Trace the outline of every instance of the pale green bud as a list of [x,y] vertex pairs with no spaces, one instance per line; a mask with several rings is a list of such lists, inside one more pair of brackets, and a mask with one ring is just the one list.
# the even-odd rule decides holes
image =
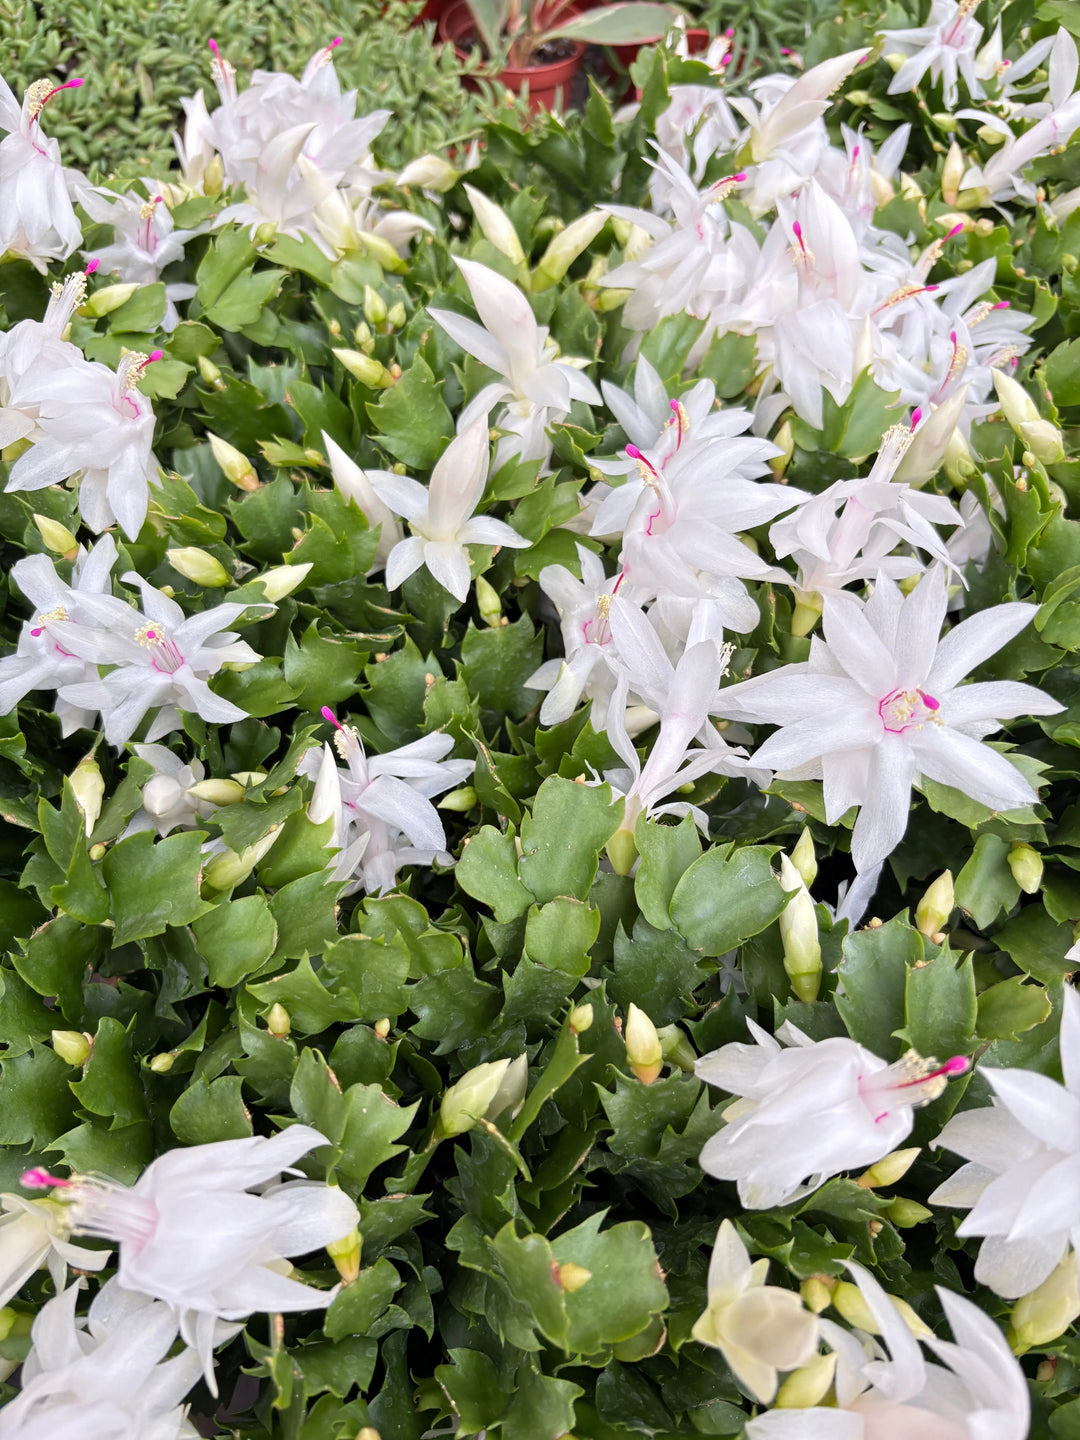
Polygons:
[[958,428],[953,431],[946,445],[943,460],[945,472],[951,483],[959,488],[963,488],[968,478],[976,472],[977,467],[974,456],[963,433]]
[[358,1228],[354,1226],[346,1235],[326,1246],[327,1253],[334,1263],[343,1283],[348,1286],[359,1276],[362,1248],[362,1237]]
[[477,793],[472,786],[464,786],[443,797],[437,804],[437,808],[457,813],[467,813],[476,806],[478,799]]
[[32,518],[48,550],[65,558],[73,558],[79,548],[77,539],[68,528],[61,523],[43,515],[35,513]]
[[777,432],[773,442],[781,452],[778,456],[773,457],[769,462],[773,475],[778,478],[784,474],[793,455],[794,449],[794,437],[790,422],[784,421]]
[[383,1017],[374,1024],[373,1028],[376,1034],[382,1039],[386,1039],[390,1033],[391,1027],[391,1023],[388,1017]]
[[955,905],[954,881],[951,871],[946,870],[928,887],[916,909],[915,916],[916,928],[925,936],[929,938],[941,932]]
[[208,588],[219,588],[229,584],[231,578],[227,570],[213,555],[198,547],[189,546],[166,550],[166,558],[174,570],[195,584]]
[[188,788],[187,794],[198,800],[204,801],[220,807],[232,805],[244,799],[245,787],[234,779],[212,779],[197,782]]
[[276,603],[291,593],[300,586],[312,568],[312,562],[289,564],[276,567],[255,578],[263,585],[264,595],[267,601]]
[[960,186],[966,169],[966,162],[958,143],[954,140],[951,144],[942,170],[941,189],[942,197],[948,205],[957,204]]
[[816,913],[813,901],[798,871],[787,856],[781,855],[780,882],[784,889],[792,893],[792,897],[779,916],[779,926],[784,952],[784,967],[797,998],[809,1004],[816,1000],[820,986],[822,964]]
[[676,1066],[685,1073],[693,1073],[698,1056],[688,1038],[678,1025],[673,1024],[657,1028],[657,1035],[660,1040],[664,1060]]
[[440,193],[445,193],[454,187],[458,179],[458,171],[447,161],[433,154],[425,154],[408,163],[396,178],[398,187],[413,185]]
[[800,876],[804,885],[808,888],[813,885],[817,875],[818,868],[812,834],[807,825],[801,833],[799,838],[791,853],[791,863]]
[[570,266],[592,242],[606,223],[608,218],[604,213],[597,211],[579,217],[553,238],[547,247],[533,274],[532,289],[543,290],[556,283],[564,277]]
[[515,228],[509,217],[500,206],[474,187],[466,183],[462,186],[467,194],[479,227],[484,236],[502,253],[516,265],[524,263],[525,255]]
[[1045,465],[1060,464],[1065,458],[1062,432],[1048,420],[1040,418],[1036,421],[1021,424],[1015,428],[1017,435],[1034,457]]
[[149,1060],[149,1069],[156,1074],[167,1074],[173,1067],[176,1057],[175,1052],[159,1052]]
[[383,269],[396,273],[403,271],[406,267],[393,245],[387,239],[368,231],[360,231],[356,233],[366,253],[379,262]]
[[998,130],[986,125],[978,126],[975,133],[985,144],[995,147],[1004,143],[1006,137]]
[[505,1111],[509,1110],[511,1119],[515,1118],[523,1106],[527,1091],[528,1081],[528,1056],[524,1052],[509,1063],[497,1090],[484,1113],[484,1118],[492,1122]]
[[634,292],[630,288],[604,287],[598,293],[595,303],[597,309],[603,313],[614,311],[627,302],[630,297]]
[[1019,1299],[1013,1309],[1008,1334],[1010,1344],[1015,1353],[1020,1354],[1031,1348],[1045,1346],[1060,1337],[1080,1314],[1080,1291],[1078,1287],[1077,1254],[1070,1250],[1047,1278],[1033,1291]]
[[246,492],[252,492],[259,487],[258,478],[250,461],[235,447],[214,433],[207,431],[207,437],[215,460],[225,476],[230,482]]
[[254,243],[257,247],[264,247],[272,244],[278,233],[277,224],[266,220],[255,229],[253,237]]
[[503,624],[503,615],[501,598],[492,585],[482,576],[478,576],[474,581],[478,608],[481,617],[487,625],[494,628],[499,627]]
[[361,321],[354,327],[354,340],[357,347],[366,355],[370,355],[374,349],[375,341],[370,327],[365,321]]
[[590,1028],[594,1019],[594,1012],[591,1004],[585,1003],[574,1008],[571,1012],[569,1018],[569,1028],[575,1034],[582,1034]]
[[450,1138],[470,1131],[485,1114],[500,1088],[511,1062],[508,1057],[494,1062],[485,1062],[469,1070],[453,1085],[445,1091],[441,1101],[437,1130],[440,1138]]
[[100,769],[92,752],[82,759],[71,775],[70,782],[78,808],[83,817],[85,836],[89,838],[100,815],[105,787]]
[[403,301],[397,301],[387,310],[386,324],[392,330],[400,329],[406,322],[407,314]]
[[937,112],[932,114],[930,118],[937,127],[948,135],[956,131],[958,127],[958,123],[954,117],[946,112]]
[[810,1362],[791,1373],[780,1387],[773,1402],[773,1409],[808,1409],[818,1406],[827,1394],[833,1382],[837,1358],[835,1352],[814,1357]]
[[78,311],[82,314],[93,318],[99,318],[109,314],[121,307],[141,288],[140,284],[126,282],[108,285],[98,289],[83,302]]
[[660,1075],[663,1064],[663,1049],[655,1026],[649,1016],[632,1002],[628,1010],[624,1034],[627,1057],[633,1074],[645,1085],[652,1084]]
[[1010,376],[1000,369],[993,369],[992,374],[993,383],[1005,417],[1014,430],[1019,434],[1019,427],[1042,419],[1037,406],[1024,388]]
[[572,1262],[565,1262],[558,1266],[557,1278],[560,1288],[568,1293],[573,1293],[579,1290],[591,1280],[592,1272],[587,1269]]
[[830,1277],[812,1276],[804,1280],[800,1286],[800,1294],[807,1309],[816,1314],[820,1314],[831,1305],[834,1288],[837,1282]]
[[920,1153],[920,1147],[917,1146],[892,1152],[878,1161],[857,1178],[857,1182],[862,1188],[869,1189],[894,1185],[905,1175]]
[[336,347],[332,352],[348,372],[361,382],[370,388],[387,388],[394,383],[393,378],[387,369],[377,360],[358,351]]
[[1016,842],[1011,846],[1008,856],[1008,864],[1014,879],[1025,894],[1035,894],[1039,890],[1043,873],[1043,860],[1031,846],[1022,842]]
[[69,1030],[52,1030],[51,1035],[52,1048],[59,1058],[70,1066],[77,1067],[84,1066],[90,1056],[92,1048],[91,1038],[86,1034]]
[[197,356],[197,366],[202,379],[216,389],[224,389],[225,385],[220,368],[206,356],[201,355]]
[[885,1213],[897,1228],[912,1228],[932,1218],[933,1211],[913,1200],[902,1197],[896,1197],[891,1203]]
[[387,320],[388,310],[386,302],[370,284],[364,286],[363,313],[366,321],[373,326],[382,324]]
[[250,875],[258,862],[269,850],[277,839],[282,828],[280,824],[273,827],[264,837],[239,853],[229,849],[213,856],[208,862],[203,872],[202,880],[205,887],[215,891],[223,891],[234,887]]
[[268,1031],[277,1038],[284,1038],[288,1036],[291,1030],[291,1018],[286,1008],[276,1001],[271,1006],[265,1018]]
[[[880,1327],[869,1306],[858,1287],[850,1282],[839,1281],[833,1293],[832,1304],[848,1323],[870,1334],[880,1334]],[[931,1335],[932,1331],[918,1316],[907,1301],[890,1294],[890,1299],[904,1320],[912,1334],[919,1338]]]
[[212,197],[220,193],[224,183],[224,164],[220,154],[215,153],[204,169],[202,187],[204,195]]
[[796,604],[793,611],[791,632],[794,637],[802,638],[810,634],[823,613],[823,599],[819,592],[809,592],[795,591]]
[[629,875],[637,858],[638,852],[633,834],[629,829],[619,828],[607,843],[606,852],[615,874]]

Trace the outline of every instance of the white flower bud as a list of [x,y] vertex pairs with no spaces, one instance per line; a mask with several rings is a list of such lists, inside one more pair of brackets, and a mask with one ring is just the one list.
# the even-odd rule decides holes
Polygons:
[[792,897],[779,916],[779,926],[784,952],[784,967],[798,999],[808,1003],[815,1001],[819,992],[822,966],[817,920],[814,903],[797,869],[786,855],[780,855],[780,882],[784,889],[792,893]]
[[362,1248],[362,1237],[358,1228],[354,1226],[346,1235],[326,1246],[327,1253],[334,1263],[343,1283],[348,1286],[359,1276]]
[[523,1106],[527,1091],[528,1079],[528,1056],[524,1052],[509,1063],[497,1090],[483,1115],[486,1120],[493,1121],[506,1110],[510,1111],[511,1119],[515,1118]]
[[474,583],[478,608],[481,617],[488,626],[495,628],[500,627],[503,622],[502,602],[498,593],[483,576],[478,576]]
[[371,388],[387,388],[394,383],[392,375],[379,361],[359,351],[336,347],[332,352],[346,370],[363,384]]
[[1041,418],[1038,408],[1025,389],[1010,376],[1000,369],[993,369],[992,374],[993,383],[1005,417],[1008,422],[1018,434],[1021,425],[1037,421]]
[[833,1382],[837,1358],[835,1352],[815,1357],[807,1364],[792,1372],[780,1387],[772,1405],[777,1409],[797,1408],[806,1409],[818,1406],[827,1394]]
[[501,207],[475,188],[466,183],[463,187],[468,197],[481,232],[495,247],[516,265],[524,263],[525,255],[514,225]]
[[569,1018],[569,1027],[574,1034],[582,1034],[590,1028],[594,1019],[594,1012],[591,1004],[587,1003],[576,1007],[571,1011]]
[[211,432],[207,431],[207,437],[215,460],[228,480],[242,490],[250,492],[258,488],[259,482],[256,474],[249,460],[237,449],[228,442]]
[[921,1151],[919,1146],[892,1152],[875,1163],[858,1178],[857,1183],[863,1188],[868,1189],[891,1186],[897,1183],[908,1171]]
[[202,878],[204,886],[215,891],[223,891],[234,887],[249,876],[258,862],[269,850],[278,838],[282,828],[280,824],[273,827],[268,834],[238,854],[229,848],[212,857],[204,869]]
[[1036,1346],[1040,1347],[1057,1340],[1080,1314],[1080,1289],[1078,1285],[1078,1264],[1076,1252],[1069,1250],[1059,1264],[1037,1288],[1017,1301],[1012,1313],[1008,1336],[1012,1349],[1018,1354]]
[[156,1074],[165,1074],[172,1070],[176,1057],[175,1052],[159,1052],[149,1060],[149,1069]]
[[818,868],[812,834],[807,825],[801,833],[799,838],[791,853],[791,863],[800,876],[804,885],[808,888],[813,885],[817,875]]
[[391,331],[399,329],[406,323],[407,313],[403,301],[396,301],[387,309],[386,324]]
[[468,1132],[484,1116],[499,1090],[511,1062],[508,1057],[494,1062],[485,1062],[469,1070],[453,1085],[445,1091],[441,1101],[437,1130],[440,1138],[450,1138]]
[[579,1290],[592,1279],[592,1272],[587,1269],[572,1262],[565,1262],[558,1266],[557,1276],[560,1287],[567,1293],[573,1293]]
[[426,190],[445,193],[456,185],[460,173],[448,161],[429,153],[412,160],[398,175],[396,183],[398,187],[414,185]]
[[69,529],[61,523],[43,515],[35,513],[32,518],[47,548],[52,552],[60,555],[65,558],[72,558],[78,549],[78,540]]
[[[849,1324],[870,1334],[880,1334],[880,1327],[867,1302],[856,1285],[845,1281],[840,1281],[833,1292],[832,1304]],[[914,1336],[921,1338],[931,1335],[932,1331],[918,1316],[907,1301],[894,1295],[888,1296]]]
[[532,289],[543,290],[556,283],[564,277],[570,266],[594,240],[609,218],[603,212],[595,211],[579,217],[553,238],[547,247],[533,274]]
[[66,1030],[52,1030],[51,1035],[52,1048],[59,1058],[71,1067],[83,1066],[90,1057],[92,1046],[91,1039],[84,1033]]
[[1034,457],[1045,465],[1058,464],[1066,459],[1062,432],[1048,420],[1040,418],[1036,421],[1027,422],[1014,427],[1019,438]]
[[271,1006],[265,1018],[268,1031],[277,1038],[284,1038],[288,1036],[291,1030],[291,1018],[286,1008],[276,1001]]
[[932,1218],[933,1211],[913,1200],[903,1197],[896,1197],[889,1206],[886,1213],[893,1224],[898,1228],[912,1228]]
[[381,325],[387,320],[388,308],[386,302],[370,284],[366,284],[364,288],[364,295],[362,308],[365,319],[370,325]]
[[150,816],[157,820],[161,820],[170,815],[182,803],[186,793],[183,786],[174,778],[166,775],[153,775],[142,788],[142,806]]
[[663,1065],[663,1048],[655,1026],[647,1014],[631,1002],[628,1010],[624,1036],[627,1056],[632,1073],[645,1085],[652,1084],[660,1075]]
[[800,1294],[806,1307],[815,1314],[820,1314],[831,1305],[833,1292],[837,1282],[830,1277],[812,1276],[804,1280],[800,1287]]
[[957,204],[960,186],[966,169],[966,162],[958,143],[954,140],[951,144],[943,168],[941,182],[942,197],[948,205]]
[[280,565],[255,578],[263,587],[266,600],[275,603],[284,598],[298,588],[313,567],[311,562],[304,563]]
[[118,283],[105,286],[96,290],[79,308],[79,313],[94,318],[100,318],[118,309],[130,299],[135,292],[141,288],[140,283]]
[[1043,870],[1043,861],[1037,852],[1029,845],[1022,842],[1015,842],[1011,847],[1007,858],[1010,870],[1014,879],[1024,893],[1031,895],[1038,892],[1042,880]]
[[199,547],[182,547],[166,550],[166,558],[174,570],[187,579],[198,585],[209,588],[219,588],[229,584],[231,578],[227,570],[215,557]]
[[455,813],[467,813],[476,806],[478,798],[477,793],[472,786],[463,786],[443,797],[435,807]]
[[915,917],[916,927],[924,936],[931,937],[942,930],[955,905],[954,883],[951,871],[946,870],[929,886],[916,908]]
[[91,753],[82,759],[70,777],[70,782],[79,810],[83,817],[85,836],[89,838],[100,815],[105,788],[102,774],[92,752]]
[[244,799],[245,787],[233,779],[212,779],[200,780],[188,788],[187,795],[220,807],[234,804]]

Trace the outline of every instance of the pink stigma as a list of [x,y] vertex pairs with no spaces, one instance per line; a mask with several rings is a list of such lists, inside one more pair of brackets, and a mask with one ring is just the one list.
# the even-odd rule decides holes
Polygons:
[[343,43],[343,37],[338,36],[331,41],[326,48],[330,51]]
[[159,361],[163,358],[163,350],[158,349],[153,351],[148,358],[147,363],[153,363]]
[[952,238],[963,231],[965,228],[964,222],[958,222],[948,233],[947,238]]
[[861,146],[855,146],[852,153],[852,161],[857,160],[861,152]]
[[20,1183],[23,1187],[33,1189],[66,1188],[72,1185],[72,1181],[52,1176],[49,1172],[41,1168],[34,1168],[25,1172],[20,1178]]
[[914,411],[912,415],[910,428],[912,432],[914,431],[920,422],[922,417],[922,409],[917,407]]
[[146,632],[146,638],[150,640],[157,640],[157,634],[155,630],[148,629]]
[[209,47],[215,58],[219,64],[222,63],[222,58],[217,44],[215,40],[211,38],[208,42]]
[[970,1067],[971,1061],[965,1056],[954,1056],[929,1074],[910,1080],[900,1082],[895,1088],[900,1089],[922,1084],[928,1080],[943,1076],[950,1077],[966,1073]]
[[626,447],[626,452],[632,459],[644,461],[645,457],[639,448],[632,443],[628,443]]
[[85,269],[84,273],[88,276],[93,275],[98,269],[100,265],[100,260],[95,258],[91,260]]
[[937,711],[940,707],[940,702],[934,697],[920,690],[919,693],[926,708],[932,711]]
[[993,307],[994,310],[999,310],[1007,308],[1010,308],[1011,303],[1007,300],[1003,300],[996,303]]
[[44,631],[44,627],[37,627],[30,631],[31,636],[35,638],[39,637]]
[[731,177],[734,182],[739,183],[744,183],[747,178],[746,172],[739,172]]
[[40,102],[40,108],[43,108],[53,96],[63,90],[78,88],[82,87],[86,82],[84,79],[76,77],[64,83],[55,87],[49,91]]
[[[729,39],[733,37],[735,32],[733,28],[728,28],[725,32],[725,38]],[[784,53],[791,53],[789,52],[781,52]]]
[[720,63],[722,67],[726,67],[727,65],[731,64],[734,58],[732,54],[728,53],[723,56]]
[[781,47],[779,53],[784,56],[788,56],[792,53],[790,49],[786,47]]
[[341,731],[343,728],[337,719],[333,711],[327,706],[322,706],[320,712],[325,720]]
[[923,287],[924,293],[936,292],[940,287],[936,284],[931,284]]

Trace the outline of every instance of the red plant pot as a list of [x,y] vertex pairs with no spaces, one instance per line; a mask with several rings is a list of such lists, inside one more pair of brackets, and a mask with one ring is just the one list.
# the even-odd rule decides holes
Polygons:
[[[558,91],[562,91],[564,103],[570,86],[580,67],[586,46],[580,42],[574,42],[574,53],[565,59],[547,64],[520,66],[508,66],[495,77],[512,92],[519,93],[528,84],[530,110],[536,111],[554,109]],[[453,0],[438,21],[438,34],[441,39],[454,44],[459,58],[465,61],[467,54],[457,42],[476,37],[475,22],[464,0]],[[559,12],[569,15],[576,12],[570,7],[561,7]]]

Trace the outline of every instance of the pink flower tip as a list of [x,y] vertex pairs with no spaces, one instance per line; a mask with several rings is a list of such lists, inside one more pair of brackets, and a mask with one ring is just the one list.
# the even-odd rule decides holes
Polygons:
[[999,310],[1007,308],[1010,308],[1011,302],[1007,300],[1003,300],[996,303],[993,307],[994,310]]
[[924,292],[927,293],[936,292],[940,287],[936,284],[931,284],[924,287]]
[[957,332],[953,331],[950,334],[950,340],[954,348],[957,346],[958,342],[957,336]]
[[[724,31],[725,37],[729,39],[733,37],[735,32],[733,28],[729,28]],[[784,53],[789,53],[787,52],[781,52]]]
[[88,276],[93,275],[98,269],[100,265],[100,260],[96,258],[90,261],[86,267],[84,273]]
[[965,223],[962,221],[956,224],[948,233],[947,238],[951,238],[962,232],[965,228]]
[[629,442],[626,447],[626,453],[632,458],[636,460],[644,460],[643,454],[637,446]]
[[910,429],[914,431],[922,419],[922,412],[921,408],[917,407],[912,414]]
[[852,153],[852,162],[858,159],[861,152],[861,146],[855,146]]
[[51,1175],[48,1171],[38,1166],[23,1173],[20,1179],[20,1183],[24,1188],[35,1189],[63,1188],[69,1186],[71,1182]]
[[332,49],[337,47],[343,43],[343,37],[337,36],[331,41],[327,47],[327,49]]
[[153,363],[159,361],[163,358],[163,350],[158,349],[153,351],[148,358],[148,363]]
[[739,172],[731,177],[734,182],[739,183],[744,183],[747,179],[747,172]]
[[208,42],[208,46],[217,61],[221,62],[221,56],[219,48],[215,40],[212,37]]
[[728,53],[723,56],[720,63],[722,67],[726,67],[727,65],[731,64],[734,58],[732,54]]
[[57,87],[58,89],[71,88],[80,88],[86,83],[85,79],[78,77],[74,77],[66,82],[63,86]]
[[944,1063],[942,1068],[942,1072],[950,1076],[960,1075],[967,1072],[971,1067],[971,1062],[969,1057],[961,1056],[954,1056]]
[[322,706],[320,712],[325,720],[339,730],[343,728],[337,719],[332,709],[328,706]]

